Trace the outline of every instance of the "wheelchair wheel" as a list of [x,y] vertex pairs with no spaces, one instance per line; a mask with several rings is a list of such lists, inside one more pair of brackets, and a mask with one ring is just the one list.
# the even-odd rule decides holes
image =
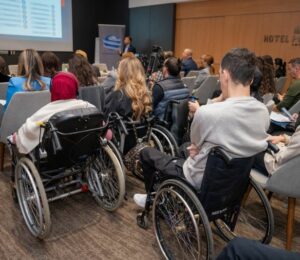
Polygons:
[[40,239],[44,239],[49,235],[51,227],[50,213],[47,198],[43,184],[40,176],[35,166],[32,161],[27,158],[23,157],[18,162],[16,166],[15,173],[15,177],[17,196],[19,204],[23,217],[28,228],[32,235]]
[[211,228],[206,214],[202,206],[194,192],[185,184],[177,180],[167,180],[161,184],[156,194],[153,204],[152,214],[156,239],[163,254],[166,259],[211,259],[213,254],[213,242]]
[[163,127],[159,125],[156,125],[156,126],[152,128],[152,132],[158,137],[163,148],[163,152],[172,156],[177,156],[178,154],[178,146],[176,141],[174,137],[170,131]]
[[123,201],[125,194],[125,176],[122,167],[118,158],[111,148],[109,144],[101,147],[99,155],[96,157],[88,168],[87,177],[89,188],[99,205],[103,208],[109,211],[113,211],[117,209]]
[[222,219],[217,220],[214,222],[221,236],[224,240],[228,241],[232,239],[237,236],[259,241],[266,244],[270,243],[273,235],[274,227],[274,218],[272,209],[268,200],[264,192],[261,187],[251,180],[248,190],[245,194],[240,211],[230,216],[226,216]]

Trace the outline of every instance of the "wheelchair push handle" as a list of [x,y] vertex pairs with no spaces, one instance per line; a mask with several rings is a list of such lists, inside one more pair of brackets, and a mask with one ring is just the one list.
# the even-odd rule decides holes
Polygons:
[[126,134],[124,135],[128,135],[128,131],[124,123],[121,118],[118,118],[118,120],[123,132]]
[[268,141],[268,149],[269,149],[275,153],[278,153],[279,151],[279,150],[278,146],[274,144],[270,141]]
[[109,118],[108,122],[109,121],[108,125],[112,124],[114,125],[116,121],[117,121],[125,135],[128,135],[128,131],[127,128],[124,123],[122,119],[119,115],[119,114],[115,112],[111,112],[108,117]]
[[57,151],[61,151],[62,149],[61,143],[60,142],[56,131],[54,131],[56,130],[52,131],[52,142],[54,153],[55,155]]

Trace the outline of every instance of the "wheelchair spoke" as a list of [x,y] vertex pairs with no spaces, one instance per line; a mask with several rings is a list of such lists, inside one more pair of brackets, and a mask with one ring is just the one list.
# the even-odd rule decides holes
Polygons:
[[160,233],[160,241],[166,252],[168,256],[172,259],[199,259],[199,235],[197,231],[197,226],[195,226],[195,222],[192,221],[193,216],[191,213],[190,209],[187,208],[188,205],[184,202],[178,193],[173,191],[165,191],[161,193],[158,202],[156,205],[157,215],[157,227]]

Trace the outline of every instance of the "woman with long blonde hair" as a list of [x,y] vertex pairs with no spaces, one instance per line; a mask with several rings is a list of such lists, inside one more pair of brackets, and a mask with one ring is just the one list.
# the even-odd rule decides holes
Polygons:
[[16,92],[33,91],[39,91],[49,89],[51,80],[50,78],[42,76],[44,72],[42,61],[39,55],[35,50],[31,49],[27,49],[22,51],[19,57],[18,70],[18,77],[12,77],[9,82],[6,97],[6,103],[3,108],[6,109],[12,97]]
[[129,57],[122,60],[121,61],[118,68],[118,77],[116,82],[115,89],[111,94],[110,100],[106,108],[106,114],[111,112],[115,112],[119,113],[123,117],[129,117],[135,120],[138,120],[148,115],[152,110],[152,102],[150,93],[146,85],[146,79],[144,69],[141,63],[137,58],[133,57]]

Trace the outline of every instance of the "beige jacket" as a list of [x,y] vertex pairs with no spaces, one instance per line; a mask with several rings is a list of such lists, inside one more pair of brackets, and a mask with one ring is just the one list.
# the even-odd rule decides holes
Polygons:
[[19,152],[23,154],[27,154],[33,150],[39,143],[39,137],[43,135],[43,131],[41,132],[42,129],[38,126],[37,122],[47,122],[51,116],[59,112],[72,109],[78,109],[82,108],[95,107],[88,102],[81,100],[72,99],[70,100],[61,100],[52,102],[46,105],[40,109],[30,117],[26,121],[17,132],[16,140],[16,144]]
[[264,159],[265,166],[269,174],[273,174],[278,168],[289,161],[295,157],[300,155],[300,126],[299,126],[291,137],[286,136],[286,141],[287,139],[286,145],[279,145],[280,151],[276,154],[272,154],[266,153]]

